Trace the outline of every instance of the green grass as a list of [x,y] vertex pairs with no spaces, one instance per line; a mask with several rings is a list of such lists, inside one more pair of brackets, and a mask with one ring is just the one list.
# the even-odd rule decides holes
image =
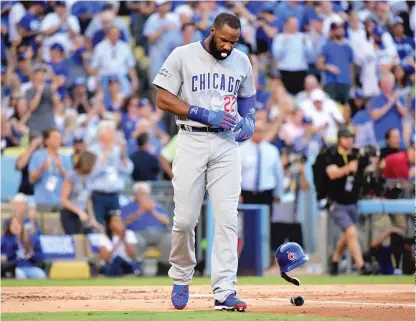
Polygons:
[[78,312],[56,313],[6,313],[2,314],[2,321],[71,321],[75,320],[90,321],[164,321],[168,320],[171,321],[215,321],[219,320],[236,321],[300,321],[340,321],[346,319],[313,317],[309,316],[283,315],[252,313],[239,313],[206,311],[194,312],[178,312],[173,312]]
[[[125,286],[132,285],[136,286],[145,285],[171,285],[172,281],[166,277],[148,277],[143,278],[95,278],[83,280],[20,280],[10,279],[2,280],[1,287],[12,286]],[[351,275],[349,276],[339,276],[335,277],[327,276],[302,276],[300,279],[302,285],[317,285],[340,284],[414,284],[414,276],[357,276]],[[289,284],[278,276],[269,276],[265,277],[238,277],[238,285],[262,285]],[[193,278],[193,285],[210,285],[210,279],[205,277],[201,278]]]

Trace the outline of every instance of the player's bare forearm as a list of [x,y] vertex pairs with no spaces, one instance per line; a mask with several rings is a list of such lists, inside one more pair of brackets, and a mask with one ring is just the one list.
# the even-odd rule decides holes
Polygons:
[[188,112],[190,107],[189,104],[188,104],[181,100],[171,93],[165,89],[159,88],[157,93],[156,100],[156,101],[158,108],[162,110],[173,114],[177,116],[188,116]]

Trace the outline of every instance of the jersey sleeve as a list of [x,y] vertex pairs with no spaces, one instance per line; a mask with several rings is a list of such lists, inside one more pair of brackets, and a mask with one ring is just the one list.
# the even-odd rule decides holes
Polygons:
[[180,53],[180,48],[176,48],[167,58],[159,72],[156,76],[153,82],[153,85],[164,89],[176,96],[179,91],[183,81],[181,71],[181,67],[182,63]]
[[255,85],[253,76],[253,72],[251,63],[247,56],[246,61],[247,59],[248,70],[246,76],[243,80],[239,88],[238,93],[238,97],[243,98],[254,96],[256,93]]

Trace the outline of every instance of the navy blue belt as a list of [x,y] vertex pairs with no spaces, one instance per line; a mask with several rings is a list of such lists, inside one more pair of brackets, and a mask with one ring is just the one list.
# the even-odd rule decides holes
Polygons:
[[188,125],[179,125],[180,128],[188,132],[210,132],[214,133],[225,132],[230,131],[227,129],[210,127],[203,126],[205,127],[196,127]]

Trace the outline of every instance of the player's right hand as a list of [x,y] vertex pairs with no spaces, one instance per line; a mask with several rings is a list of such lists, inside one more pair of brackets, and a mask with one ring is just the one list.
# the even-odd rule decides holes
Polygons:
[[188,118],[195,121],[199,122],[208,126],[217,127],[229,130],[234,127],[237,123],[235,117],[221,110],[217,110],[215,111],[196,106],[191,106],[188,113]]

